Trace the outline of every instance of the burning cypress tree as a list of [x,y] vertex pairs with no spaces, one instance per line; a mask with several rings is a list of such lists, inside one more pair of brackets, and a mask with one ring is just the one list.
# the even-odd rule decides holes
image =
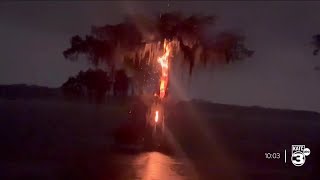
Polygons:
[[111,70],[111,76],[113,76],[116,66],[120,64],[128,67],[133,73],[133,79],[138,84],[137,87],[142,88],[149,83],[147,81],[155,77],[155,73],[160,81],[159,94],[163,91],[166,93],[169,78],[164,76],[168,75],[168,71],[171,63],[170,62],[174,56],[180,53],[183,55],[182,62],[190,65],[186,72],[191,76],[194,67],[199,61],[202,65],[211,62],[229,63],[237,60],[241,60],[252,55],[253,51],[246,48],[244,44],[245,37],[233,32],[221,32],[209,37],[204,34],[208,26],[213,26],[216,18],[212,16],[203,16],[199,15],[185,16],[179,13],[165,13],[165,14],[149,17],[138,15],[127,16],[122,23],[114,25],[109,24],[99,27],[93,26],[90,33],[83,38],[77,35],[72,37],[70,42],[71,46],[62,53],[68,59],[73,60],[77,59],[78,54],[83,54],[87,56],[89,61],[95,65],[102,63],[107,64]]

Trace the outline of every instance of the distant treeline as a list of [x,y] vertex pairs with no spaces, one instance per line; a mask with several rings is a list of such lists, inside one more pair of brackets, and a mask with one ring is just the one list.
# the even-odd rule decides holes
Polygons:
[[14,85],[0,85],[0,97],[3,98],[13,99],[18,98],[58,98],[62,96],[62,94],[60,88],[51,88],[33,85],[20,84],[16,84]]

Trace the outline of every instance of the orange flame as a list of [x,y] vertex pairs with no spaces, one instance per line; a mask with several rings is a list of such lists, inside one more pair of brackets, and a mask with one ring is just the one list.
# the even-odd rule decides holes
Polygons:
[[160,58],[159,56],[158,61],[161,66],[161,70],[160,87],[160,98],[163,99],[166,93],[168,82],[169,63],[169,59],[171,55],[172,51],[172,46],[173,46],[170,41],[165,40],[164,43],[164,53]]
[[[160,83],[159,87],[160,89],[160,93],[159,96],[161,101],[164,97],[165,97],[167,89],[169,77],[169,69],[170,61],[169,61],[172,55],[173,48],[176,47],[175,41],[167,41],[165,38],[163,46],[163,51],[164,51],[163,55],[158,58],[158,63],[159,63],[161,67],[161,72]],[[154,116],[155,123],[157,123],[159,119],[159,110],[156,110],[155,113],[155,118]]]

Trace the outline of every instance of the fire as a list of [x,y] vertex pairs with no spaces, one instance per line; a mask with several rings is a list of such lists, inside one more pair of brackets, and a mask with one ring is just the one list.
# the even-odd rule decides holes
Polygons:
[[155,121],[157,124],[159,116],[159,111],[156,111],[155,114]]
[[[176,41],[172,41],[164,40],[163,49],[163,55],[159,57],[158,58],[157,60],[161,67],[161,74],[159,88],[160,92],[159,96],[160,100],[164,100],[163,99],[167,93],[167,89],[168,85],[169,75],[170,59],[173,53],[174,48],[176,48],[177,44],[177,42]],[[157,123],[159,119],[159,109],[157,108],[158,110],[155,111],[155,115],[154,117],[155,123]]]
[[173,46],[172,43],[166,40],[165,40],[163,45],[164,53],[161,57],[158,58],[158,62],[161,66],[161,70],[160,87],[160,98],[163,99],[166,93],[168,83],[169,67],[169,62],[172,51]]

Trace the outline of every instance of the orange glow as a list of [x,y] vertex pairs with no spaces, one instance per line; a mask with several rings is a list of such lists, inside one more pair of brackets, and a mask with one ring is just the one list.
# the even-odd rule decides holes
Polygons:
[[163,99],[166,93],[168,82],[169,63],[169,59],[171,55],[172,51],[172,46],[174,45],[170,42],[166,40],[164,42],[164,53],[160,58],[159,56],[158,61],[161,66],[161,70],[160,87],[160,98]]
[[155,113],[155,121],[157,124],[159,116],[159,112],[157,110]]

